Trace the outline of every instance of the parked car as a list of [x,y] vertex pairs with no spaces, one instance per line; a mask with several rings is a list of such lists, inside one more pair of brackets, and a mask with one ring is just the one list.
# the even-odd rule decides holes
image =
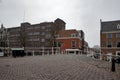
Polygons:
[[120,63],[120,56],[118,56],[115,58],[116,62],[116,63]]
[[94,56],[94,58],[99,59],[100,57],[100,53],[95,53]]

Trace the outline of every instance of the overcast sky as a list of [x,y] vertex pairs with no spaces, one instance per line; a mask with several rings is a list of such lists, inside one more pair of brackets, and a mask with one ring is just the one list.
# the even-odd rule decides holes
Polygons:
[[[14,27],[19,26],[21,22],[26,21],[24,22],[29,22],[32,24],[40,23],[45,21],[49,22],[53,21],[57,18],[59,18],[65,21],[66,23],[66,28],[68,29],[72,29],[83,30],[85,33],[85,38],[87,42],[88,42],[90,47],[92,47],[95,45],[99,45],[100,43],[100,19],[104,20],[102,21],[120,20],[120,0],[0,0],[0,24],[3,23],[5,27]],[[25,16],[24,14],[25,12]]]

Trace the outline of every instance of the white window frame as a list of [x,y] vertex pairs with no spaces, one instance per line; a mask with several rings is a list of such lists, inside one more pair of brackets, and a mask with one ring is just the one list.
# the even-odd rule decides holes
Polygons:
[[116,51],[116,55],[117,57],[119,52],[120,54],[120,51]]
[[[120,47],[117,47],[118,43],[117,41],[116,43],[116,47],[119,48],[120,48]],[[120,41],[119,42],[120,44]]]
[[47,26],[42,26],[43,31],[46,27]]
[[45,39],[43,38],[42,37],[41,42],[45,42]]
[[[76,41],[74,39],[72,42],[71,40],[71,46],[72,48],[76,48]],[[75,47],[73,47],[73,41],[75,42]]]
[[41,35],[45,35],[45,31],[44,33],[43,31]]
[[77,37],[77,34],[73,33],[75,34],[71,34],[71,37]]
[[117,27],[117,29],[120,29],[120,24],[118,24]]
[[116,38],[120,38],[120,33],[117,33],[116,36]]
[[31,32],[29,33],[26,34],[28,35],[33,35],[33,33]]

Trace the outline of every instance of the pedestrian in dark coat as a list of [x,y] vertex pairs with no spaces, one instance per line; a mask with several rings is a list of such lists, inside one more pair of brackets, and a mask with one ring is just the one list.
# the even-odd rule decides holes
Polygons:
[[111,71],[114,72],[115,72],[115,60],[116,59],[112,58],[112,62]]

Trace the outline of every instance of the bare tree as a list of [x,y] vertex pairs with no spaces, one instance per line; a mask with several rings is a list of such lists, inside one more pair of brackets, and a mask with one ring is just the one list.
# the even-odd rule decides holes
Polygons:
[[26,29],[29,25],[30,27],[30,23],[26,22],[27,23],[21,23],[21,26],[19,32],[20,36],[19,37],[21,45],[21,46],[25,48],[26,46],[26,40],[27,38]]
[[20,27],[19,34],[20,34],[19,38],[21,46],[24,47],[26,46],[26,35],[25,28],[24,27]]
[[53,34],[52,42],[53,44],[52,45],[53,47],[57,47],[56,40],[57,31],[53,30],[52,36]]

